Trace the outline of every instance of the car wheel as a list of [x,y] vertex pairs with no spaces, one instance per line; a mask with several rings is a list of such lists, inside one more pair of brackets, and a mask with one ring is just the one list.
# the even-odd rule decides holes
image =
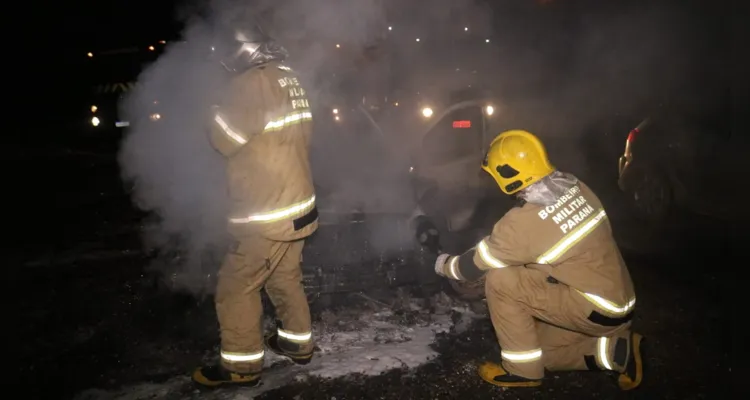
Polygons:
[[651,222],[660,222],[664,220],[671,210],[672,204],[672,194],[668,179],[660,172],[656,171],[644,171],[636,176],[639,177],[633,181],[626,192],[630,206],[633,212],[634,216],[638,219]]

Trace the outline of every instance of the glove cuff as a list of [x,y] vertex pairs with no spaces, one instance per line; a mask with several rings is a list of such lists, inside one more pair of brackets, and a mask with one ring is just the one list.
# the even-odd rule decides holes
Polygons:
[[445,253],[440,255],[439,255],[435,263],[434,268],[436,273],[441,276],[445,276],[444,270],[444,266],[450,255]]

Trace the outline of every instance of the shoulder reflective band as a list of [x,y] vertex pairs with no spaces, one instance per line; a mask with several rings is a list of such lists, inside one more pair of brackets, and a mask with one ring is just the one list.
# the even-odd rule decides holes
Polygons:
[[229,126],[220,115],[216,114],[214,118],[215,121],[229,137],[237,143],[242,145],[246,143],[247,139],[240,134],[231,129]]
[[249,353],[235,352],[228,352],[221,350],[221,358],[229,362],[252,362],[260,360],[264,357],[264,351],[262,350],[258,352]]
[[301,123],[305,121],[312,121],[312,113],[309,111],[299,111],[286,114],[284,117],[274,120],[268,122],[265,127],[263,132],[279,131],[288,126]]
[[556,260],[595,229],[606,217],[605,210],[601,209],[596,213],[592,214],[587,221],[565,236],[550,249],[537,259],[537,264],[548,264]]
[[511,351],[501,350],[501,357],[505,360],[510,362],[519,363],[523,363],[536,361],[542,359],[542,349],[537,349],[526,351]]
[[577,291],[582,295],[589,301],[603,310],[616,315],[623,315],[629,313],[633,308],[636,302],[635,298],[631,299],[628,303],[623,306],[621,306],[603,298],[594,294]]
[[308,342],[311,338],[311,332],[306,332],[301,334],[297,334],[281,329],[277,329],[278,334],[280,337],[290,341],[297,342]]
[[308,210],[314,206],[315,202],[315,194],[312,197],[302,202],[283,208],[264,213],[250,215],[242,218],[230,218],[230,223],[249,223],[253,222],[264,223],[272,222],[285,219]]
[[488,246],[486,243],[486,238],[478,244],[477,249],[480,257],[482,261],[492,268],[504,268],[508,265],[506,265],[491,254]]
[[279,64],[278,69],[286,71],[292,71],[290,67],[284,65],[280,65]]

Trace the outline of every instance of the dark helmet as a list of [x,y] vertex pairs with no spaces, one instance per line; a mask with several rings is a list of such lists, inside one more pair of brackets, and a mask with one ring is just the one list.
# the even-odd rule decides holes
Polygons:
[[218,61],[229,71],[238,73],[257,66],[273,61],[282,61],[288,57],[287,50],[267,36],[257,24],[249,24],[245,26],[222,26],[215,30],[211,48],[212,58]]

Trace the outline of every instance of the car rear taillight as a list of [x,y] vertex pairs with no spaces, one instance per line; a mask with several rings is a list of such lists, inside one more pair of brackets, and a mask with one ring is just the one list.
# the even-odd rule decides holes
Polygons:
[[640,132],[641,131],[637,128],[635,128],[629,132],[627,139],[626,139],[628,143],[632,143]]
[[621,176],[625,169],[632,160],[632,144],[648,123],[650,119],[646,118],[636,127],[630,131],[627,137],[625,147],[623,154],[620,158],[618,164],[619,173]]

